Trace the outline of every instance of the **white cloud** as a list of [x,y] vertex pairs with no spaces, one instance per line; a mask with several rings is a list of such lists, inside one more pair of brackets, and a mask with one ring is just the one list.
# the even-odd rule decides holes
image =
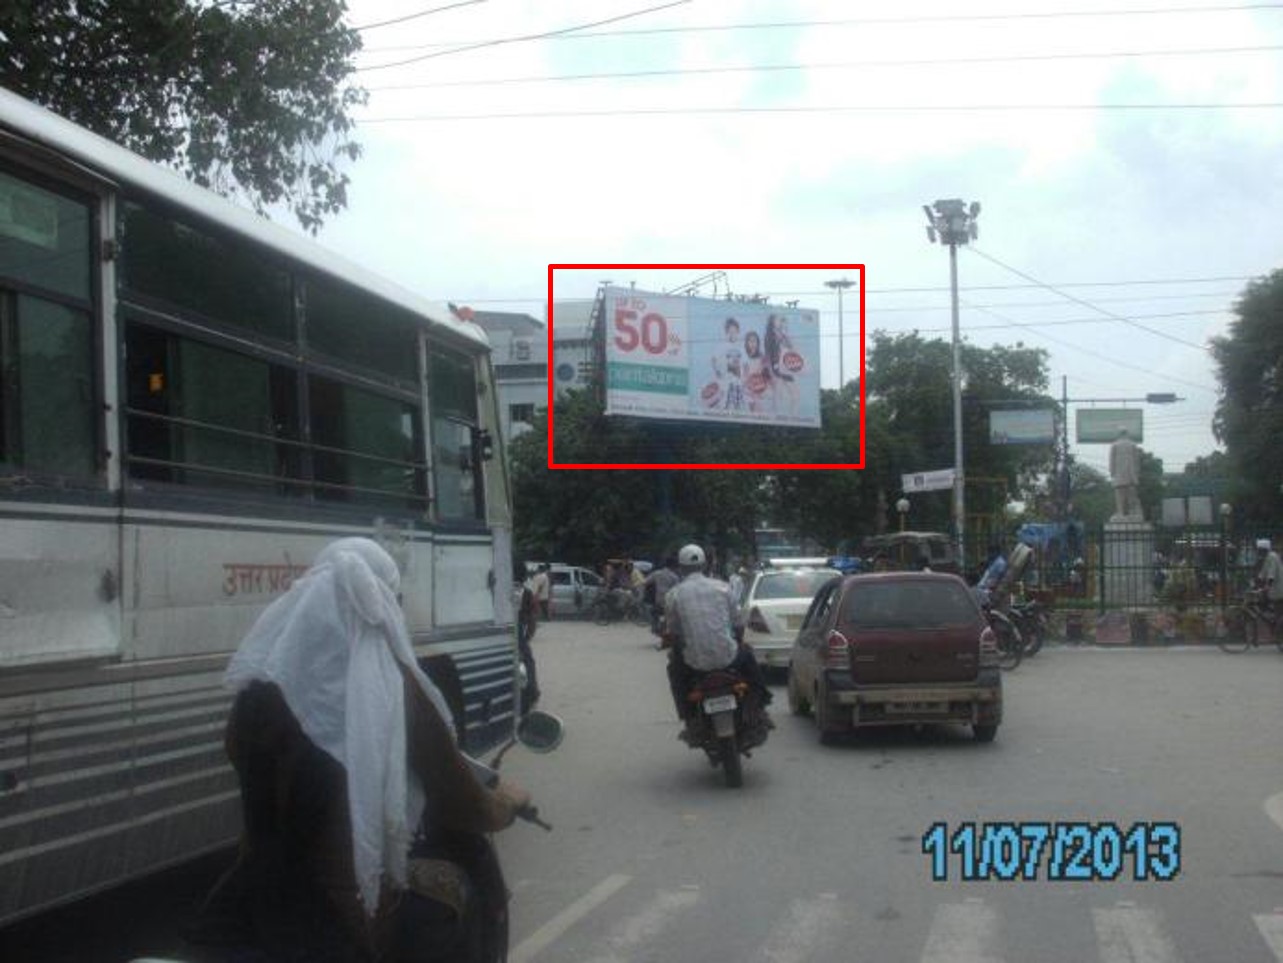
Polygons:
[[[700,74],[611,80],[373,90],[360,132],[367,154],[353,169],[350,208],[323,231],[322,241],[415,289],[460,301],[513,297],[512,307],[540,315],[549,261],[865,262],[871,289],[945,286],[948,276],[946,252],[926,242],[920,204],[947,195],[983,201],[980,248],[1038,278],[1060,282],[1255,275],[1278,265],[1283,179],[1275,159],[1283,134],[1277,110],[1168,111],[846,112],[610,116],[619,110],[745,107],[1283,101],[1278,52],[1214,56],[1114,58]],[[970,21],[928,21],[961,10],[951,2],[886,5],[719,0],[620,22],[604,30],[733,23],[917,17],[919,22],[665,33],[509,44],[361,75],[370,88],[484,79],[627,71],[1257,46],[1282,41],[1269,11]],[[1072,395],[1168,390],[1167,381],[1191,399],[1180,409],[1162,410],[1150,446],[1174,468],[1211,448],[1210,417],[1215,380],[1208,354],[1107,322],[1038,329],[1047,337],[1016,328],[970,333],[976,343],[1021,341],[1049,348],[1055,387],[1067,375]],[[536,2],[493,1],[367,33],[367,65],[416,54],[385,48],[510,36],[608,17],[646,6],[636,0]],[[1136,296],[1117,313],[1180,310],[1172,296],[1188,292],[1197,308],[1228,308],[1231,300],[1195,296],[1241,288],[1240,281],[1215,284],[1072,289],[1085,299]],[[948,327],[947,293],[912,295],[869,294],[869,325],[901,330]],[[421,0],[352,0],[351,22],[370,22],[424,9]],[[963,288],[1023,282],[977,256],[960,258]],[[1145,321],[1198,343],[1222,327],[1223,318]],[[595,111],[600,117],[437,121],[377,118]],[[1002,313],[1033,325],[1090,314],[1079,304],[1057,308],[1006,308]],[[836,330],[836,301],[814,278],[797,279],[830,328]],[[1017,289],[966,296],[999,301],[1056,300],[1044,290]],[[984,12],[1034,13],[1062,7],[994,1]],[[934,307],[920,312],[877,313],[915,298]],[[1110,10],[1105,0],[1079,0],[1072,8]],[[965,311],[963,325],[995,320]]]

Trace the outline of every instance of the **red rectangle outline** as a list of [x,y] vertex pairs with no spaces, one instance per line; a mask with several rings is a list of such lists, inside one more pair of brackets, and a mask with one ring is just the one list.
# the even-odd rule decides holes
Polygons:
[[[548,264],[547,349],[548,392],[548,468],[552,470],[617,469],[639,469],[808,470],[864,470],[866,429],[865,418],[865,264],[607,264]],[[559,270],[665,270],[669,269],[692,270],[838,270],[859,272],[860,417],[859,438],[859,462],[852,463],[560,463],[554,461],[554,402],[555,388],[553,343],[554,319],[553,291],[554,271]]]

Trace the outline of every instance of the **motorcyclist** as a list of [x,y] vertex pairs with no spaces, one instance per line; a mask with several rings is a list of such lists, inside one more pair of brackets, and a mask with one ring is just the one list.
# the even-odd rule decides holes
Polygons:
[[410,913],[419,937],[440,918],[441,930],[430,929],[429,939],[451,955],[418,955],[422,959],[462,959],[480,921],[465,922],[465,901],[446,898],[463,891],[440,881],[422,886],[408,855],[415,832],[454,831],[479,834],[505,828],[530,797],[512,783],[484,789],[455,743],[451,715],[443,696],[416,664],[397,596],[400,576],[393,558],[370,539],[348,538],[327,545],[306,574],[260,615],[229,664],[225,682],[238,692],[226,731],[227,751],[239,777],[244,827],[237,861],[209,896],[191,940],[221,952],[206,958],[370,963],[403,958]]
[[645,580],[643,590],[643,599],[650,605],[651,625],[652,634],[660,635],[667,594],[681,579],[676,555],[665,556],[663,565],[656,568]]
[[727,583],[708,577],[704,573],[706,558],[702,547],[689,543],[678,551],[680,582],[668,591],[665,600],[665,639],[671,646],[668,671],[672,696],[680,720],[687,722],[687,694],[699,673],[721,670],[734,671],[750,682],[759,693],[763,708],[770,703],[772,696],[750,648],[742,642],[743,628],[740,610],[732,597]]

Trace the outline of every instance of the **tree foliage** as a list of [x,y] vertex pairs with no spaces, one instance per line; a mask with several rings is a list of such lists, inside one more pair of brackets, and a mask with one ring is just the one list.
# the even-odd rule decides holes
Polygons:
[[[660,555],[684,541],[697,539],[721,555],[751,553],[753,530],[763,523],[793,529],[834,550],[891,526],[902,473],[948,467],[953,461],[949,344],[912,335],[894,336],[875,334],[868,358],[868,394],[864,412],[865,470],[548,470],[546,418],[513,443],[518,548],[528,557],[593,562],[613,554]],[[554,425],[558,463],[848,463],[860,460],[860,384],[853,381],[841,391],[821,392],[822,430],[654,422],[605,417],[592,392],[574,393],[558,406]],[[978,485],[971,511],[990,511],[1001,521],[1006,501],[1051,467],[1051,446],[990,446],[986,405],[971,403],[965,420],[967,473],[977,479],[998,479]],[[1046,384],[1046,353],[1018,346],[982,349],[966,346],[967,400],[1041,403]],[[948,492],[914,496],[911,520],[914,527],[948,530],[950,507]]]
[[1237,484],[1237,514],[1247,519],[1270,521],[1278,518],[1283,476],[1283,374],[1283,270],[1279,270],[1249,283],[1235,305],[1235,317],[1226,336],[1213,339],[1212,347],[1222,391],[1212,426],[1217,437],[1224,445]]
[[338,166],[359,156],[348,111],[366,98],[363,91],[347,83],[361,38],[341,21],[346,5],[340,0],[5,0],[0,24],[0,85],[152,160],[172,165],[198,184],[243,199],[261,213],[274,204],[289,207],[304,228],[315,233],[325,217],[345,207],[348,178]]

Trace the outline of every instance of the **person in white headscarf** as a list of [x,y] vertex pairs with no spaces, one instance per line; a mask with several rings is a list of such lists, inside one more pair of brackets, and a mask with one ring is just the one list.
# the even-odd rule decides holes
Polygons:
[[[530,798],[522,789],[503,782],[492,792],[478,782],[454,743],[451,713],[441,693],[416,664],[399,602],[399,572],[393,558],[371,539],[346,538],[327,545],[304,576],[260,615],[230,662],[225,680],[238,694],[227,730],[228,753],[240,777],[245,822],[240,861],[207,903],[222,930],[218,940],[290,951],[291,959],[374,960],[389,937],[391,908],[406,886],[407,855],[416,830],[438,828],[482,833],[506,827]],[[303,942],[327,948],[314,957],[299,954]]]

